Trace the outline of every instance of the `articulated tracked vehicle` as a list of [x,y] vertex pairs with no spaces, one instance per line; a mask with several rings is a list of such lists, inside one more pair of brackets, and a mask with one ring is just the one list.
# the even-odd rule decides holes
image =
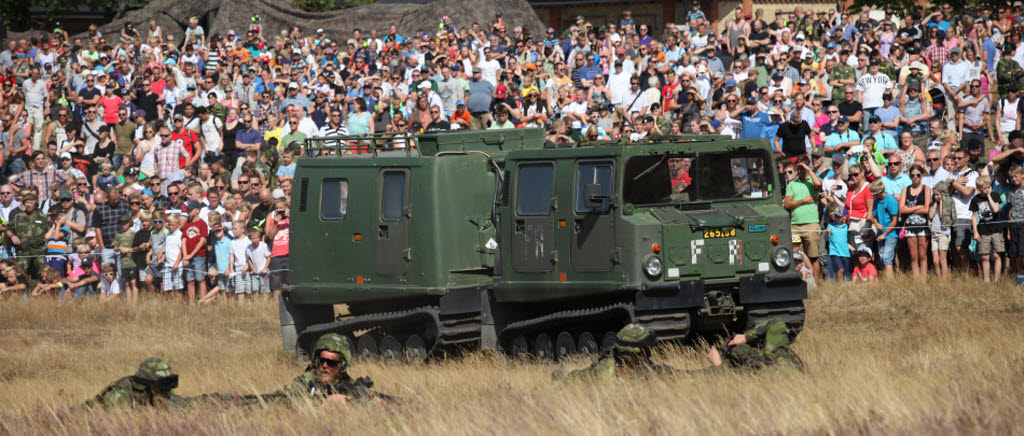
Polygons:
[[[717,137],[664,137],[641,143],[546,144],[541,129],[427,133],[412,139],[386,136],[308,139],[297,166],[290,225],[291,284],[284,289],[280,314],[284,347],[303,353],[326,331],[348,335],[360,355],[419,359],[464,349],[496,349],[512,355],[527,353],[547,358],[596,351],[614,341],[614,332],[633,321],[652,329],[660,341],[685,340],[699,334],[741,330],[769,318],[781,318],[797,332],[803,328],[806,285],[792,267],[790,225],[769,146],[764,140],[734,140]],[[348,306],[339,317],[335,305]],[[414,141],[417,147],[394,148]]]

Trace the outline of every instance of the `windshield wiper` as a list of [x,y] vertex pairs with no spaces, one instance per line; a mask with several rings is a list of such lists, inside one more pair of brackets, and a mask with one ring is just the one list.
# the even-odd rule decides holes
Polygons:
[[668,153],[664,153],[660,160],[650,167],[637,175],[631,180],[636,181],[645,176],[654,170],[666,160],[668,156]]

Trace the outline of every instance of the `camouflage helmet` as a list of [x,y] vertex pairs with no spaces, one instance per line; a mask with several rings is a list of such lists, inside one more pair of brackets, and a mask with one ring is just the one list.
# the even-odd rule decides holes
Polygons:
[[655,343],[655,336],[645,327],[636,323],[631,323],[622,328],[616,336],[616,342],[613,348],[615,351],[622,352],[637,353],[641,352],[645,349],[652,347]]
[[134,384],[148,387],[160,390],[168,391],[178,386],[178,376],[173,371],[168,363],[162,359],[156,357],[147,359],[141,363],[133,379]]
[[337,333],[329,333],[321,336],[316,343],[313,350],[313,363],[317,362],[321,351],[328,351],[340,354],[346,367],[351,365],[352,357],[352,347],[348,338]]

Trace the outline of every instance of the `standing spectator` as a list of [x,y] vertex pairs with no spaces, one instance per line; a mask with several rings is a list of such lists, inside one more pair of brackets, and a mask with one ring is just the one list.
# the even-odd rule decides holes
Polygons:
[[41,78],[39,67],[32,67],[28,78],[22,84],[25,102],[25,108],[28,116],[27,121],[32,126],[31,131],[33,135],[32,140],[32,147],[34,151],[40,149],[44,122],[44,112],[48,91],[47,80]]
[[955,254],[954,259],[959,267],[967,267],[967,247],[970,242],[972,234],[972,213],[970,209],[970,203],[975,194],[976,188],[976,182],[979,176],[978,172],[970,168],[966,150],[962,147],[953,152],[953,169],[950,173],[951,196],[954,202],[957,222],[951,243]]
[[114,239],[119,230],[119,220],[124,215],[130,215],[130,205],[126,202],[121,200],[121,194],[116,186],[111,186],[104,190],[97,189],[95,200],[95,208],[92,215],[92,227],[97,230],[97,239],[101,253],[103,264],[112,263],[120,265],[120,261],[115,254]]
[[942,85],[946,93],[947,111],[947,120],[951,122],[956,110],[958,109],[956,103],[959,99],[959,95],[964,89],[965,85],[971,82],[970,78],[969,63],[961,61],[961,51],[958,46],[949,51],[949,61],[942,64]]
[[820,229],[817,206],[817,195],[823,184],[817,175],[803,162],[797,163],[786,161],[783,168],[787,183],[785,191],[786,195],[783,206],[790,212],[792,235],[800,237],[803,242],[803,250],[808,256],[813,267],[815,278],[819,275],[819,266],[817,261],[821,227]]
[[874,200],[873,209],[873,214],[870,220],[877,235],[876,240],[878,244],[879,260],[884,267],[887,278],[891,278],[894,272],[893,264],[898,237],[898,231],[896,227],[899,215],[899,204],[895,196],[887,194],[885,184],[880,180],[875,180],[868,186]]
[[883,106],[883,97],[894,85],[888,76],[879,71],[881,64],[879,60],[876,59],[871,61],[868,73],[861,76],[857,81],[856,89],[858,93],[856,100],[862,104],[862,119],[869,119],[873,117],[877,109]]
[[279,198],[274,201],[275,212],[267,217],[266,237],[272,241],[269,264],[270,274],[270,288],[276,301],[280,295],[283,286],[290,284],[289,247],[289,237],[290,213],[287,199]]
[[[137,275],[137,267],[131,254],[133,250],[133,242],[135,238],[135,232],[131,230],[132,222],[132,218],[130,214],[125,214],[119,218],[120,232],[114,236],[112,247],[115,250],[120,268],[120,272],[117,274],[124,287],[127,302],[134,304],[138,302],[138,290],[135,286],[135,279]],[[107,265],[111,265],[113,271],[117,272],[117,265],[111,264],[105,264],[104,271]]]
[[982,93],[980,80],[974,80],[970,82],[970,94],[962,100],[957,101],[961,114],[958,118],[958,128],[961,137],[960,146],[964,147],[973,144],[984,144],[987,131],[988,137],[997,138],[992,131],[992,124],[990,120],[990,113],[991,105],[988,95]]
[[32,153],[32,168],[11,179],[10,183],[16,187],[23,188],[30,186],[34,186],[42,193],[48,193],[54,184],[63,184],[67,182],[69,178],[66,174],[49,166],[49,162],[46,157],[44,151],[36,151]]
[[850,266],[850,250],[851,246],[848,241],[848,226],[846,222],[842,206],[828,209],[831,216],[831,218],[826,230],[828,234],[828,277],[840,280],[849,280],[851,271]]
[[[793,158],[807,155],[808,151],[805,146],[809,137],[812,132],[810,127],[807,122],[802,119],[801,111],[794,111],[790,112],[789,121],[781,124],[778,130],[777,135],[774,139],[776,149],[781,151],[786,157]],[[779,145],[781,140],[781,148]]]
[[[993,276],[997,282],[1002,274],[1000,253],[1005,252],[1002,226],[997,221],[999,214],[1001,199],[998,193],[993,192],[992,185],[992,179],[988,176],[981,176],[976,179],[977,193],[971,200],[969,208],[972,213],[971,223],[974,241],[977,242],[977,251],[981,258],[981,266],[983,279],[987,284]],[[991,267],[994,260],[994,270],[990,271]]]
[[172,292],[177,301],[181,300],[184,287],[182,272],[182,258],[183,254],[182,245],[182,233],[179,227],[182,219],[179,215],[169,215],[166,222],[167,230],[166,239],[164,243],[164,248],[158,261],[163,261],[163,278],[162,280],[164,292]]
[[487,124],[489,117],[489,112],[495,87],[493,83],[482,79],[482,71],[480,67],[474,67],[472,70],[472,77],[469,83],[469,95],[466,108],[470,111],[471,119],[470,129],[474,130],[483,130],[487,128]]
[[197,295],[196,290],[197,284],[199,289],[198,298],[202,299],[206,297],[207,288],[206,283],[206,272],[207,240],[209,233],[207,225],[199,216],[202,204],[197,201],[190,200],[184,205],[189,218],[181,227],[182,253],[183,277],[187,290],[187,297],[189,304],[193,303]]
[[[181,159],[187,159],[191,157],[188,150],[183,145],[184,140],[172,140],[172,134],[170,130],[166,125],[160,128],[160,144],[156,149],[155,159],[157,171],[157,177],[163,179],[167,179],[180,170],[180,165]],[[179,115],[175,115],[175,123],[183,123],[183,118]]]
[[771,123],[770,117],[765,113],[760,111],[757,104],[757,100],[753,97],[748,97],[746,101],[746,108],[739,114],[742,124],[742,128],[740,136],[741,139],[760,138],[765,127]]
[[43,264],[43,256],[45,252],[46,233],[49,229],[49,220],[37,209],[38,195],[30,192],[21,196],[23,207],[19,213],[11,219],[5,227],[4,240],[16,247],[19,257],[17,262],[22,271],[32,277],[38,275]]
[[909,172],[911,184],[903,189],[898,198],[899,210],[904,231],[904,235],[910,255],[910,260],[913,274],[915,278],[923,278],[928,272],[928,212],[931,206],[932,196],[931,189],[922,183],[925,171],[921,165],[913,164]]

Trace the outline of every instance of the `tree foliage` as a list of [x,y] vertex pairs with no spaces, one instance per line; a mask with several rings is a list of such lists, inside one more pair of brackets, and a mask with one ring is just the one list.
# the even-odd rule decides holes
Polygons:
[[[90,11],[109,11],[110,16],[119,4],[119,0],[32,0],[25,2],[13,0],[0,1],[0,18],[7,22],[10,28],[14,30],[22,30],[51,25],[59,20],[61,16],[77,11],[81,7]],[[38,7],[45,10],[45,17],[31,17],[30,12],[30,7]]]
[[[949,0],[947,1],[930,2],[928,7],[924,8],[921,18],[939,9],[942,4],[949,3],[952,10],[952,14],[956,15],[966,12],[976,13],[981,10],[987,10],[991,11],[990,17],[995,17],[995,11],[1002,7],[1004,8],[1010,3],[1006,0]],[[914,13],[918,3],[913,1],[901,0],[854,0],[848,9],[850,13],[858,12],[863,6],[867,6],[873,9],[882,10],[892,9],[900,18]]]
[[365,4],[375,3],[376,0],[291,0],[292,5],[300,9],[310,12],[327,12]]

